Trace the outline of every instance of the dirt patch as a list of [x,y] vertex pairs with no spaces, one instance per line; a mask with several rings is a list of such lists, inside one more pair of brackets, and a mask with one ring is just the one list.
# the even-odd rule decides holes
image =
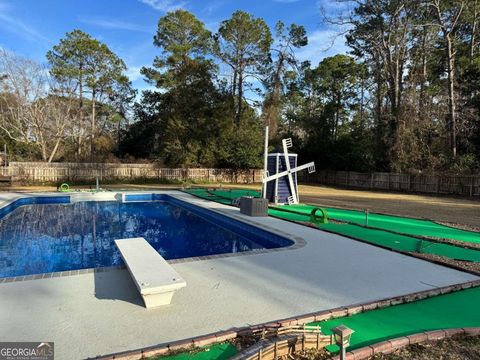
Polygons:
[[299,193],[301,202],[319,205],[359,210],[369,209],[372,212],[409,217],[429,219],[440,222],[443,222],[455,227],[472,226],[474,231],[480,223],[480,202],[463,198],[445,197],[440,197],[421,195],[376,192],[366,191],[337,189],[326,187],[301,185]]
[[334,356],[328,352],[324,349],[317,350],[313,349],[312,349],[307,350],[298,352],[289,359],[302,360],[323,360],[330,359]]
[[[377,354],[370,358],[370,360],[432,360],[436,359],[447,360],[476,360],[480,359],[480,337],[467,337],[465,338],[453,338],[435,342],[429,342],[422,344],[411,345],[396,351],[390,354]],[[324,360],[334,357],[323,349],[319,351],[311,350],[296,353],[292,358],[298,360]]]
[[402,349],[398,350],[391,354],[386,355],[380,354],[373,356],[371,360],[430,360],[434,359],[451,360],[476,360],[480,359],[480,337],[468,337],[470,338],[454,339],[448,339],[443,341],[412,345]]
[[420,238],[424,238],[432,241],[435,242],[444,243],[457,246],[476,250],[480,250],[480,243],[466,242],[460,240],[456,240],[443,238],[432,237],[424,236]]
[[[463,230],[471,231],[480,232],[480,227],[476,226],[469,225],[465,225],[453,223],[445,222],[438,221],[438,223],[446,226],[455,228]],[[479,217],[478,221],[480,222],[480,214]]]
[[417,253],[412,253],[417,256],[423,258],[427,260],[433,261],[449,265],[452,265],[468,271],[475,272],[480,276],[480,263],[476,262],[465,261],[461,261],[448,258],[431,254]]

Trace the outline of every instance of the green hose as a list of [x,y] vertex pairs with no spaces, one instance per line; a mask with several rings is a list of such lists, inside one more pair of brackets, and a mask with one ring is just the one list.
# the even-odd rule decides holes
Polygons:
[[[317,207],[313,208],[310,214],[310,222],[314,224],[319,223],[324,224],[328,224],[328,212],[325,210],[327,209],[321,208],[320,208]],[[316,212],[319,211],[321,212],[321,216],[319,217],[317,217]]]
[[70,191],[69,186],[67,183],[64,183],[60,185],[59,190],[61,192],[68,192]]

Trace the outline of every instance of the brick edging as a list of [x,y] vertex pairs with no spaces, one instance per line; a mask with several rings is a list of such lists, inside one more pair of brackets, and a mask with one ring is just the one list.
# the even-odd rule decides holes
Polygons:
[[161,344],[135,350],[122,352],[99,356],[96,359],[108,360],[117,359],[131,360],[154,356],[164,355],[183,350],[188,350],[197,347],[202,347],[235,339],[239,336],[249,336],[262,329],[267,327],[272,328],[284,326],[301,325],[316,321],[322,321],[345,316],[350,316],[362,312],[416,301],[436,296],[476,287],[480,286],[480,280],[476,280],[465,283],[452,285],[433,289],[421,291],[405,295],[377,300],[371,302],[355,304],[293,317],[246,327],[232,329],[209,334]]
[[[473,336],[480,336],[480,327],[471,327],[469,328],[459,328],[443,329],[417,333],[380,342],[351,351],[346,353],[346,360],[361,360],[368,359],[374,355],[379,353],[388,354],[396,350],[415,344],[422,343],[428,341],[436,341],[454,337]],[[339,354],[331,359],[334,360],[339,360]]]

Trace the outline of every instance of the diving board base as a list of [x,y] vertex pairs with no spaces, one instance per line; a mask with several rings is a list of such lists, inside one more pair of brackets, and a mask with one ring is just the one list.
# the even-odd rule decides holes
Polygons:
[[162,306],[166,305],[170,305],[172,299],[175,292],[176,291],[170,291],[165,293],[151,294],[145,295],[141,294],[143,300],[146,308],[153,308]]

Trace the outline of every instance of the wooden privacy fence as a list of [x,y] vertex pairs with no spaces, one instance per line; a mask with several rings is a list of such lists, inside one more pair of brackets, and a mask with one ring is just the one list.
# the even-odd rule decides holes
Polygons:
[[80,163],[52,163],[30,162],[11,162],[8,167],[0,167],[0,176],[11,176],[13,181],[28,182],[49,182],[72,181],[88,181],[96,179],[98,177],[100,181],[117,180],[152,179],[178,181],[199,181],[214,182],[237,183],[249,183],[261,181],[261,170],[239,170],[207,168],[191,168],[187,169],[179,168],[162,168],[152,164]]
[[364,173],[344,171],[329,171],[323,170],[310,174],[303,172],[298,174],[298,178],[299,182],[338,186],[360,189],[379,190],[385,190],[405,192],[414,192],[432,194],[449,194],[469,196],[480,196],[480,175],[426,175],[422,174],[414,175],[394,173],[383,173],[379,172],[371,173]]
[[[147,179],[158,180],[239,183],[259,183],[262,179],[262,169],[242,170],[207,168],[163,168],[151,163],[143,164],[91,163],[54,163],[32,162],[10,162],[8,167],[0,167],[0,176],[11,177],[13,181],[24,182],[94,181],[98,177],[100,181]],[[360,189],[412,192],[432,194],[449,194],[469,196],[480,196],[480,175],[465,176],[461,175],[426,175],[422,174],[414,175],[394,173],[361,173],[357,172],[320,170],[314,173],[298,172],[298,182],[346,187]]]

